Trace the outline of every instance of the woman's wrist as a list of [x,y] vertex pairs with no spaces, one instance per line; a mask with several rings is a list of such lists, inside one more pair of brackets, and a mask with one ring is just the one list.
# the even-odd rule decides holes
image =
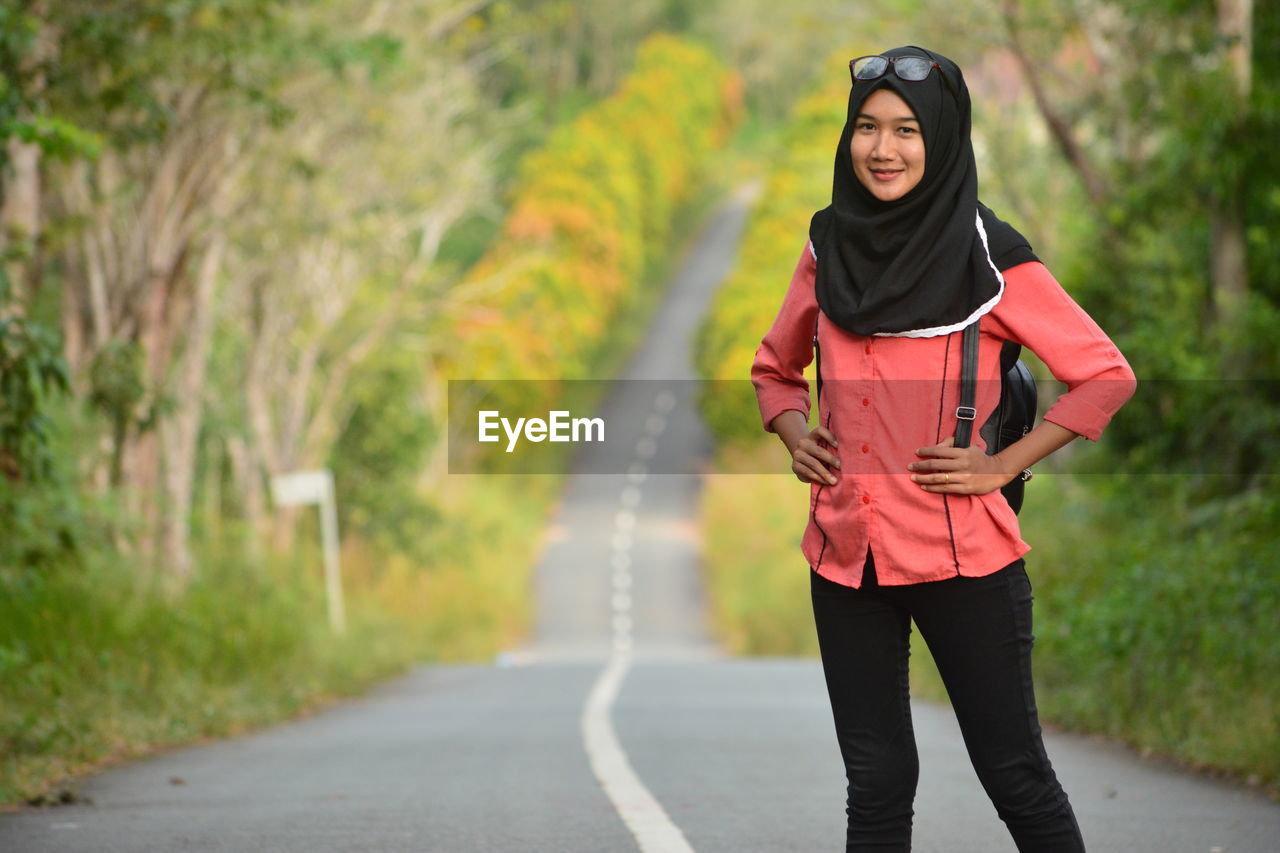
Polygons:
[[787,449],[789,454],[793,455],[798,444],[809,432],[807,419],[801,411],[793,409],[789,409],[776,416],[771,423],[772,428],[782,441]]
[[1037,426],[1020,439],[992,456],[998,461],[1001,472],[1008,474],[1011,480],[1049,455],[1067,444],[1077,437],[1077,433],[1050,421],[1041,421]]

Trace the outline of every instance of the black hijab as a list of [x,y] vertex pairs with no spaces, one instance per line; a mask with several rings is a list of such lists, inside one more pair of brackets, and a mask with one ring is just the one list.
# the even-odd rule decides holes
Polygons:
[[[972,142],[970,97],[959,67],[949,58],[911,45],[884,52],[887,57],[924,56],[940,64],[924,81],[900,80],[891,68],[877,80],[855,82],[850,91],[847,117],[836,154],[831,205],[813,214],[809,232],[817,261],[816,294],[821,309],[835,324],[857,334],[931,337],[960,330],[995,306],[1003,292],[1002,270],[1036,258],[1025,238],[978,201],[978,183]],[[851,162],[850,141],[864,100],[882,87],[897,93],[910,106],[920,124],[925,143],[925,170],[920,182],[901,198],[887,202],[877,199],[856,179]]]

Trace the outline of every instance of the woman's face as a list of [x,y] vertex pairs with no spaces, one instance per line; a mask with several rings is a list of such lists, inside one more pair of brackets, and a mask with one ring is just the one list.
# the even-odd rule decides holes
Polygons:
[[901,198],[919,183],[925,171],[925,147],[920,125],[909,105],[893,91],[881,88],[875,91],[864,101],[858,113],[850,144],[850,150],[855,177],[878,199],[886,202]]

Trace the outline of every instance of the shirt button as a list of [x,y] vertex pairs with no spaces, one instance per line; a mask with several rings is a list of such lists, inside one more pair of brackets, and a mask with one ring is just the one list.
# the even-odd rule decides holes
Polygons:
[[865,353],[867,354],[871,354],[872,350],[871,344],[870,346],[869,344],[865,346]]
[[862,501],[864,504],[868,504],[871,502],[871,498],[869,495],[866,495],[862,496]]
[[868,453],[869,451],[869,445],[865,444],[864,443],[861,447],[861,451],[864,453]]
[[862,405],[867,406],[871,405],[870,404],[870,399],[865,397],[861,399]]

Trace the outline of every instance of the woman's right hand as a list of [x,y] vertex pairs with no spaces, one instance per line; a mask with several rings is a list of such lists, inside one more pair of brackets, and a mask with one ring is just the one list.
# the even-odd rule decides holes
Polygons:
[[838,470],[840,465],[838,457],[830,450],[820,444],[819,440],[824,441],[832,448],[838,449],[838,445],[833,434],[826,427],[818,426],[799,440],[792,451],[792,470],[802,482],[833,484],[837,481],[833,473],[826,465]]
[[838,449],[838,443],[834,435],[825,427],[819,426],[811,431],[807,429],[807,421],[802,413],[796,410],[786,410],[774,419],[772,426],[784,443],[792,457],[792,471],[802,482],[813,483],[833,484],[837,481],[832,469],[838,470],[840,466],[838,456],[819,442],[825,442],[831,449]]

